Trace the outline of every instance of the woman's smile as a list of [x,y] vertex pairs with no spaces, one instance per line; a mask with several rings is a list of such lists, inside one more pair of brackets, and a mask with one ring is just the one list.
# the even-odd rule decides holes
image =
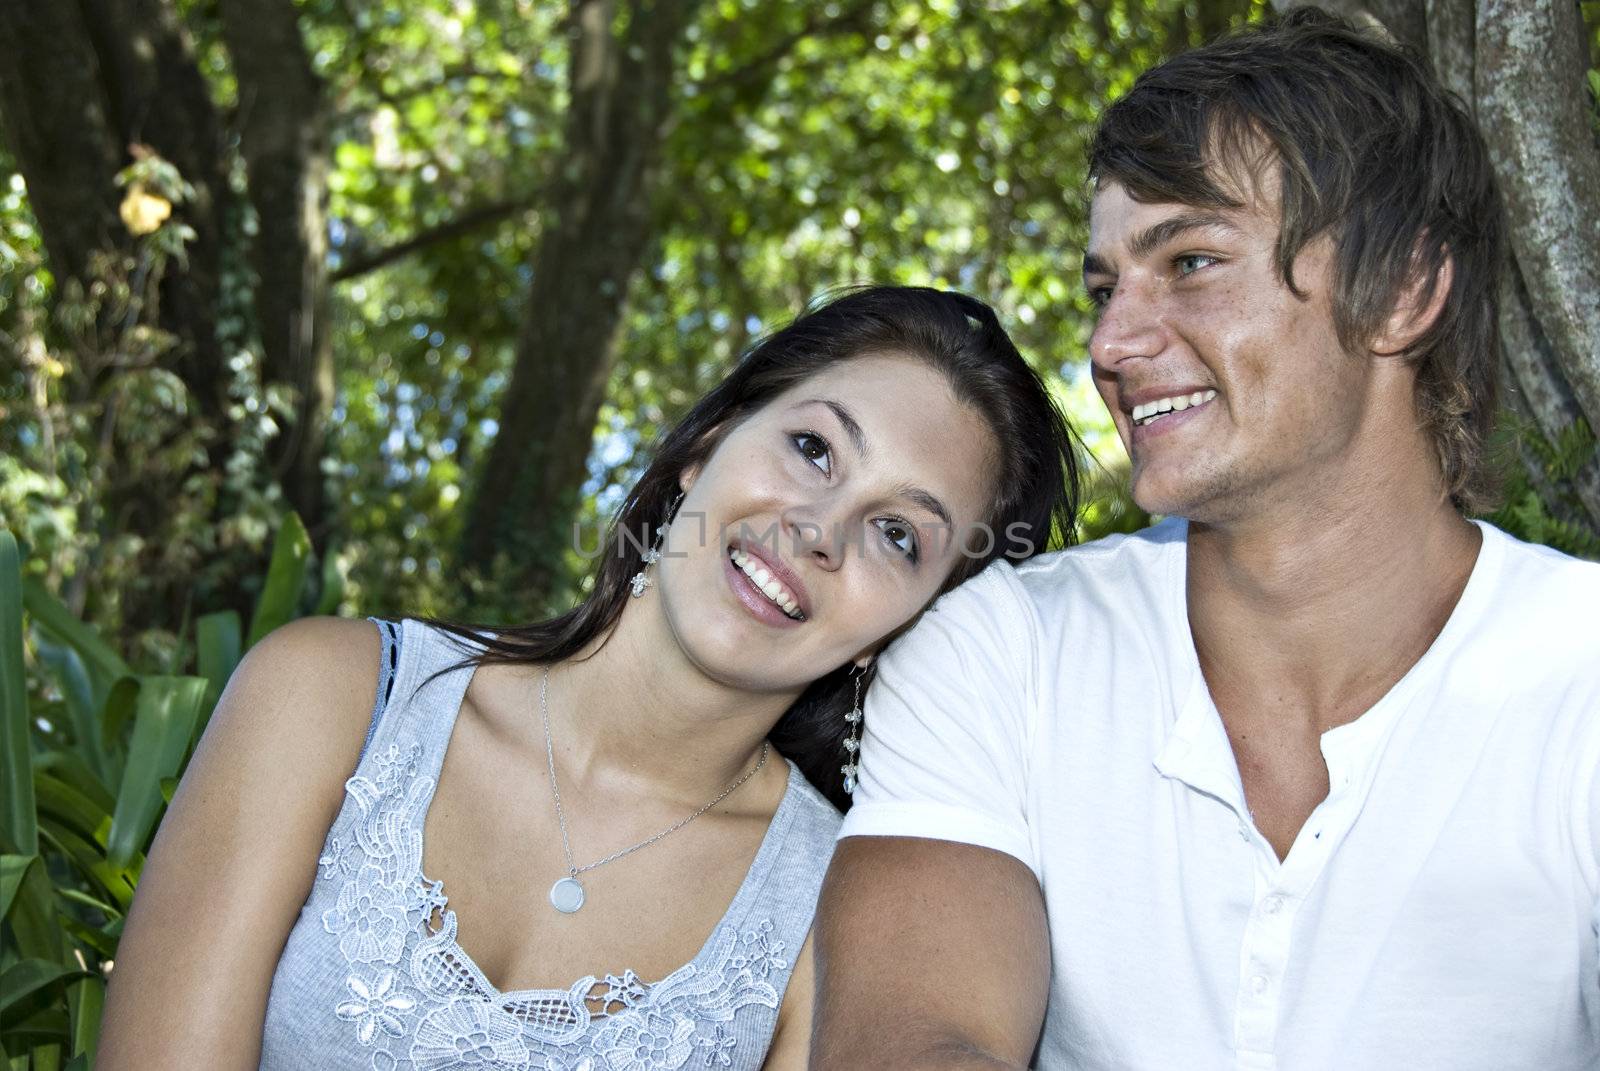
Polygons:
[[731,589],[754,616],[765,623],[783,627],[797,626],[806,620],[809,603],[802,586],[789,570],[748,549],[733,545],[724,556],[723,570]]

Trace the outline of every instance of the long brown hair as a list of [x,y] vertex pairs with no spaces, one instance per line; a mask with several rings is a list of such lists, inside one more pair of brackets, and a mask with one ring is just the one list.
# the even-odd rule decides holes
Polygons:
[[[624,500],[605,537],[588,596],[567,612],[534,624],[498,628],[430,622],[482,648],[461,664],[549,664],[575,656],[617,621],[629,596],[629,581],[679,496],[679,476],[692,465],[703,464],[729,430],[785,391],[837,362],[875,353],[899,353],[925,362],[945,374],[957,398],[983,416],[999,446],[986,525],[995,534],[986,553],[965,552],[940,590],[947,591],[1003,555],[1021,558],[1072,540],[1079,502],[1080,469],[1074,436],[1036,372],[1023,359],[987,304],[965,295],[926,288],[878,286],[852,290],[812,309],[752,347],[719,385],[698,401],[657,445],[651,463]],[[777,722],[769,738],[836,806],[848,807],[841,776],[846,713],[852,706],[855,687],[848,663],[813,681]]]

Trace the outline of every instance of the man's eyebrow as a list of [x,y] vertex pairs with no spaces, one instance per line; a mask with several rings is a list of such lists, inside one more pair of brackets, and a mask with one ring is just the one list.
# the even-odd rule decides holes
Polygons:
[[867,454],[868,446],[866,437],[862,428],[850,412],[843,404],[831,399],[813,398],[799,404],[820,404],[829,408],[847,433],[858,455],[863,457]]
[[1129,243],[1129,250],[1134,259],[1142,259],[1167,242],[1180,235],[1193,230],[1206,229],[1219,229],[1227,232],[1232,236],[1242,236],[1240,229],[1224,216],[1214,213],[1188,213],[1172,216],[1158,222],[1136,235]]
[[914,486],[903,486],[897,489],[898,496],[908,500],[937,516],[944,525],[954,527],[949,513],[940,500],[935,496],[924,489]]
[[1085,252],[1083,259],[1081,272],[1083,276],[1096,275],[1108,275],[1112,274],[1110,267],[1102,258],[1097,255]]
[[[1129,243],[1129,250],[1134,259],[1142,259],[1168,241],[1191,230],[1218,229],[1225,231],[1231,236],[1242,236],[1243,232],[1227,218],[1215,213],[1186,213],[1161,220],[1135,236]],[[1115,274],[1108,262],[1098,255],[1085,251],[1081,270],[1083,276]]]

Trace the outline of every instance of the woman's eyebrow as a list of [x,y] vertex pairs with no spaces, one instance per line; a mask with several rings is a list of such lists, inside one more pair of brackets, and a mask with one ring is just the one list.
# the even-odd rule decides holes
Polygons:
[[[868,444],[864,431],[845,405],[835,400],[824,398],[814,398],[803,401],[799,405],[819,404],[828,407],[844,428],[859,456],[865,458],[868,451]],[[952,525],[951,515],[940,499],[925,489],[912,485],[903,485],[897,489],[896,495],[933,514],[948,526]]]
[[812,398],[800,403],[801,405],[820,404],[828,407],[845,430],[859,456],[865,458],[868,452],[868,444],[866,436],[860,424],[843,404],[832,399],[820,398]]
[[931,493],[922,488],[914,486],[903,486],[897,489],[897,495],[917,505],[938,517],[945,526],[954,527],[949,513],[939,499]]

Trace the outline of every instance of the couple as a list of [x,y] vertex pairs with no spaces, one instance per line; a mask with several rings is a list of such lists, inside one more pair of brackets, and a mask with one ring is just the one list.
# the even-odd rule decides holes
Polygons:
[[1304,11],[1156,67],[1105,115],[1095,145],[1086,286],[1100,313],[1090,345],[1095,379],[1132,458],[1135,499],[1170,520],[1142,533],[1030,558],[1075,512],[1077,474],[1067,427],[984,304],[920,289],[866,289],[810,313],[759,345],[666,439],[621,512],[587,600],[562,618],[495,632],[419,623],[306,620],[256,646],[230,684],[151,853],[111,980],[102,1067],[619,1068],[1581,1068],[1600,1062],[1600,649],[1591,624],[1600,570],[1463,519],[1478,492],[1494,398],[1503,218],[1483,148],[1466,115],[1413,59],[1326,16]]

